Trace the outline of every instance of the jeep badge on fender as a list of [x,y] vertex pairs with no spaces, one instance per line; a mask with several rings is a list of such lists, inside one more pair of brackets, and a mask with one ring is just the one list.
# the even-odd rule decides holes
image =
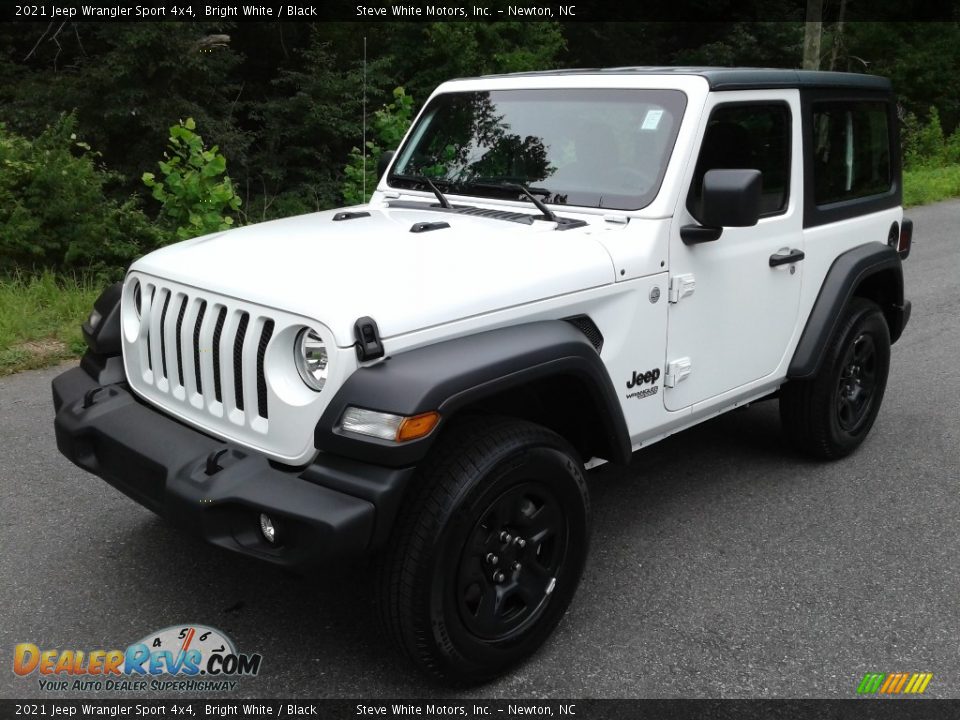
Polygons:
[[626,387],[629,389],[645,383],[655,383],[660,377],[660,368],[654,368],[643,373],[633,372],[632,379],[626,383]]
[[82,331],[89,348],[80,365],[53,380],[57,445],[65,456],[146,507],[221,548],[297,570],[375,559],[383,630],[418,668],[453,683],[479,682],[500,676],[532,654],[562,620],[587,562],[590,524],[585,465],[629,462],[632,451],[731,409],[765,398],[778,400],[784,432],[798,449],[825,460],[847,456],[865,440],[880,411],[894,344],[909,320],[901,262],[909,255],[913,228],[901,208],[901,163],[895,95],[888,80],[870,75],[787,70],[644,68],[538,72],[450,81],[433,92],[397,151],[382,155],[379,184],[368,204],[239,228],[162,248],[134,262],[123,281],[103,292]]

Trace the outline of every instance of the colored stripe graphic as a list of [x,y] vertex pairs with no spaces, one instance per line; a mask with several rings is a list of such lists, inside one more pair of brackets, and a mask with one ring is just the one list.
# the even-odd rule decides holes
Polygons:
[[857,694],[872,694],[876,693],[889,695],[900,694],[923,694],[933,677],[933,673],[866,673],[857,688]]
[[885,675],[880,673],[866,673],[857,690],[857,693],[862,694],[872,694],[878,691]]

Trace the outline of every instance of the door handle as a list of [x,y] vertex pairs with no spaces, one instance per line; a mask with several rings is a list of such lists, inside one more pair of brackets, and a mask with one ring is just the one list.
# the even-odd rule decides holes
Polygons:
[[781,265],[794,263],[803,260],[806,254],[802,251],[797,249],[790,249],[789,251],[777,253],[770,256],[769,261],[769,267],[776,267]]

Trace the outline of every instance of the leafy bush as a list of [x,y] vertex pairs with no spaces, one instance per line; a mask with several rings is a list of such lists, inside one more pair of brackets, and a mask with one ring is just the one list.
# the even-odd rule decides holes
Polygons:
[[398,87],[393,92],[394,100],[373,114],[370,130],[373,139],[366,141],[366,163],[364,169],[364,155],[359,148],[354,147],[351,151],[348,163],[344,170],[343,197],[347,205],[361,204],[368,201],[378,182],[376,170],[379,159],[386,150],[396,149],[411,124],[413,112],[413,99],[405,93],[404,88]]
[[158,165],[163,177],[159,181],[153,173],[145,172],[142,177],[144,184],[152,190],[152,196],[162,204],[160,221],[170,226],[178,239],[186,239],[230,228],[234,221],[228,213],[238,211],[241,202],[226,171],[226,160],[216,145],[206,150],[201,136],[195,132],[196,124],[191,117],[170,128],[168,151]]
[[955,164],[942,167],[924,167],[904,170],[903,179],[903,203],[905,207],[927,204],[960,196],[960,164]]
[[52,268],[87,268],[103,276],[118,276],[135,257],[160,244],[162,238],[132,198],[120,203],[105,196],[105,187],[117,178],[96,164],[98,154],[76,138],[74,116],[64,115],[33,140],[11,133],[0,123],[0,273],[9,274],[17,269]]
[[904,167],[908,169],[926,167],[936,167],[953,164],[960,164],[960,126],[950,136],[946,138],[941,125],[939,113],[936,107],[930,107],[926,122],[922,122],[912,113],[905,113],[902,119],[901,137],[903,149]]

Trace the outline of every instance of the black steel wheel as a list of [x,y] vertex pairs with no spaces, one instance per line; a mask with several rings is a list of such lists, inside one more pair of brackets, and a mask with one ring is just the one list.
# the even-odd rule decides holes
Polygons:
[[841,364],[841,370],[836,392],[837,404],[837,419],[840,429],[848,433],[856,433],[869,417],[877,387],[878,362],[876,344],[872,334],[862,333],[848,346]]
[[818,374],[810,380],[789,382],[781,389],[780,412],[785,432],[794,445],[809,454],[822,459],[833,459],[846,456],[861,444],[871,429],[881,406],[889,371],[890,353],[889,330],[881,310],[874,302],[861,298],[853,298],[845,309],[835,332],[829,343]]
[[473,684],[498,676],[534,652],[559,623],[576,590],[588,549],[589,506],[582,465],[569,445],[555,433],[531,423],[509,419],[470,418],[449,429],[441,439],[416,481],[420,484],[404,504],[395,534],[380,567],[382,619],[401,648],[424,671],[455,684]]
[[455,592],[461,619],[466,629],[479,639],[501,642],[520,635],[537,620],[545,609],[566,556],[568,537],[568,524],[559,499],[549,486],[540,482],[522,482],[504,491],[489,504],[467,535],[459,559]]

